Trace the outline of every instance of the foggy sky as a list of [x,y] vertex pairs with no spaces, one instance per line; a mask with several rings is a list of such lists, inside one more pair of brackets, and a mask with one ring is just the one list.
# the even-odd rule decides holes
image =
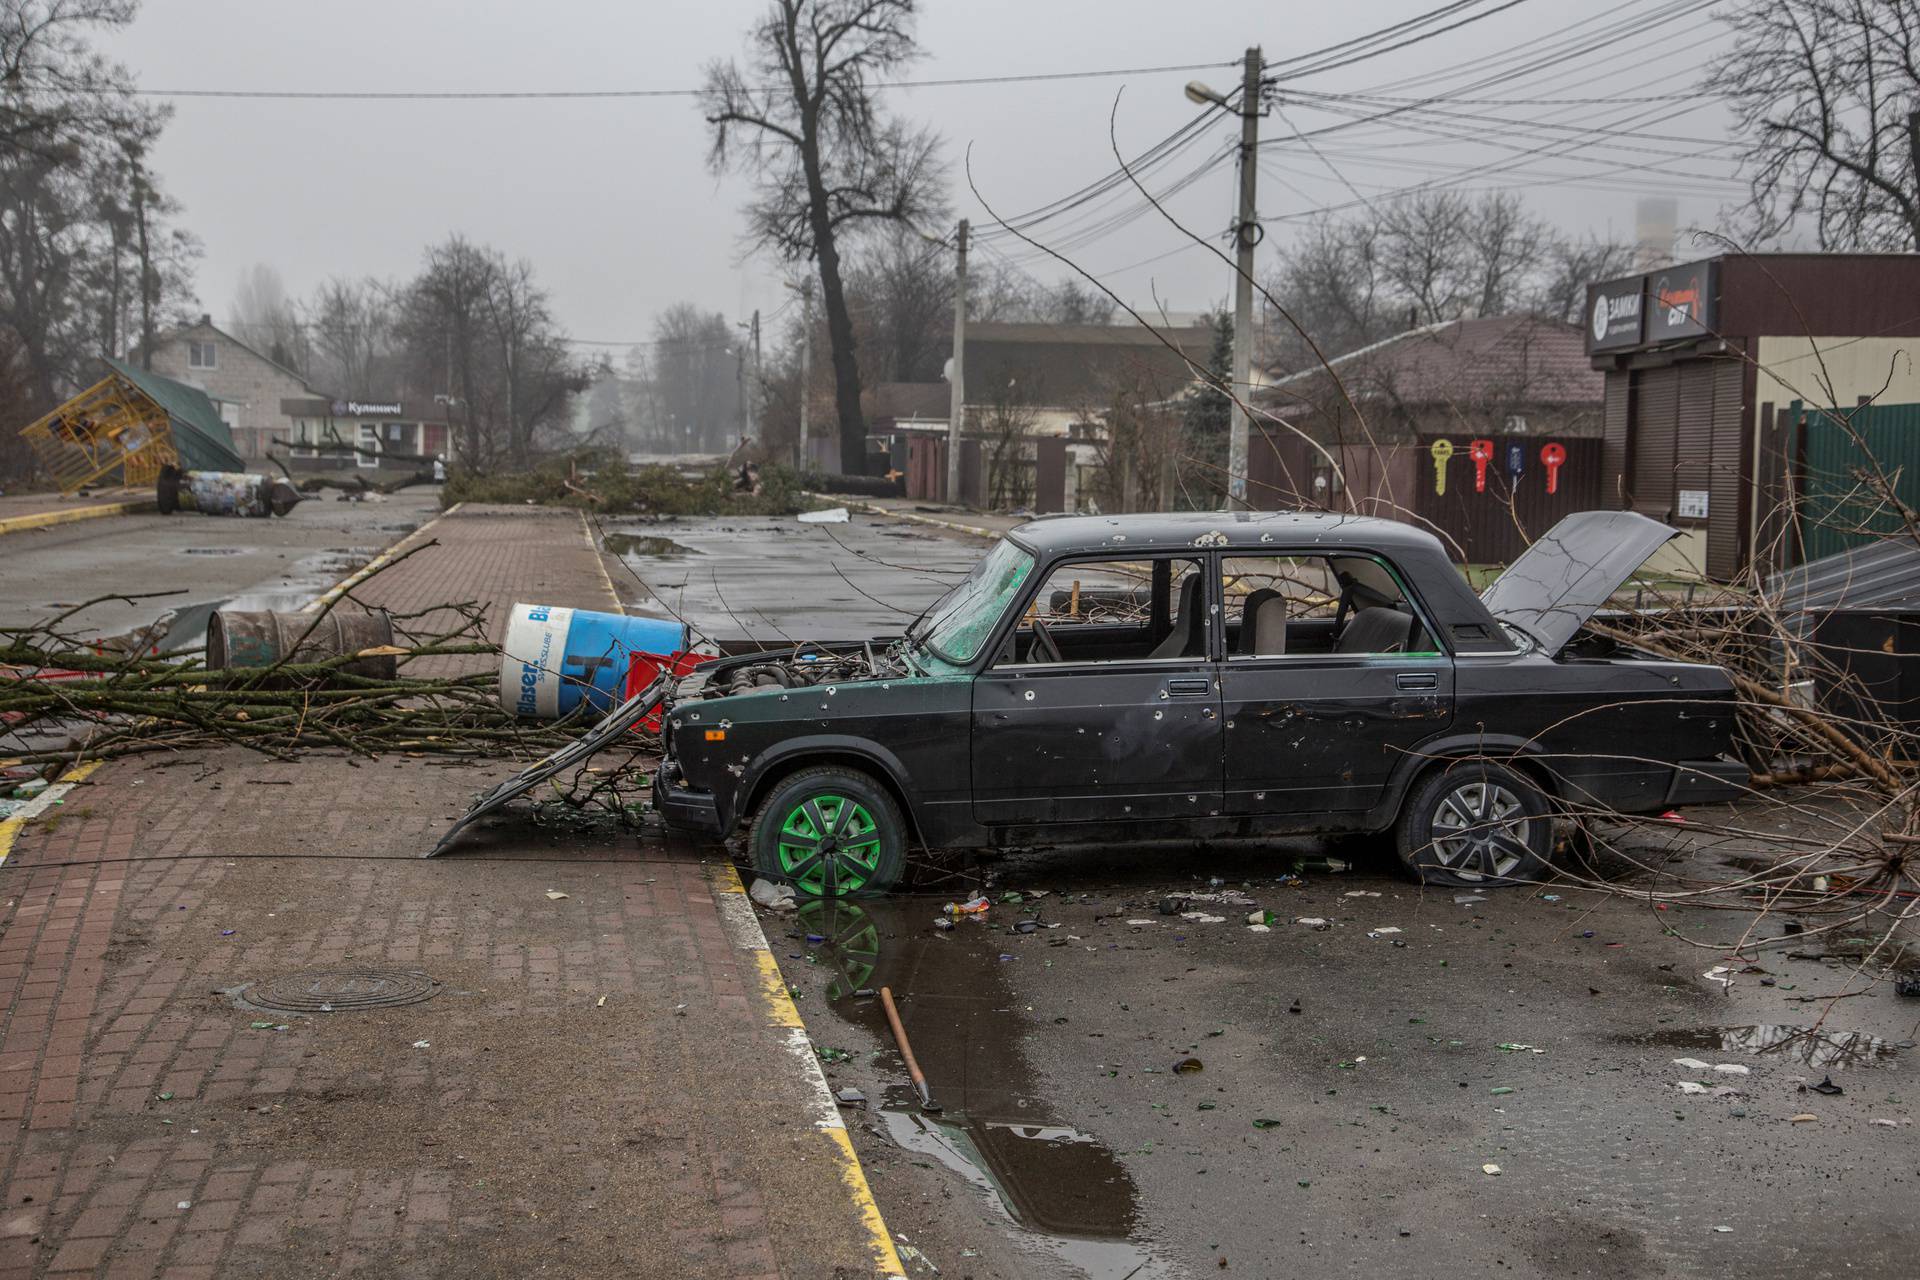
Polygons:
[[[153,162],[207,250],[196,275],[202,307],[224,318],[243,268],[271,263],[300,298],[331,274],[404,278],[416,269],[423,247],[455,230],[533,263],[574,337],[618,343],[648,339],[654,313],[682,298],[739,318],[756,306],[771,314],[790,298],[771,262],[744,258],[738,237],[743,183],[707,173],[705,128],[692,100],[333,102],[181,100]],[[437,90],[698,87],[707,60],[741,54],[743,33],[765,0],[615,3],[604,0],[330,0],[325,4],[216,0],[147,0],[132,28],[103,42],[145,88]],[[1203,62],[1236,63],[1246,45],[1259,42],[1270,60],[1348,39],[1432,8],[1434,0],[1335,5],[1264,0],[1177,4],[1150,0],[929,0],[918,28],[928,57],[909,74],[918,78],[1017,74]],[[959,169],[969,146],[980,191],[1005,214],[1038,206],[1112,170],[1107,120],[1117,98],[1122,145],[1147,146],[1197,111],[1179,92],[1192,72],[1097,80],[890,91],[890,105],[945,135],[955,213],[987,221]],[[1329,162],[1364,196],[1503,155],[1408,131],[1390,151],[1329,136],[1320,158],[1299,150],[1274,157],[1260,181],[1263,217],[1354,199]],[[1228,273],[1207,252],[1189,249],[1122,273],[1117,270],[1187,243],[1151,214],[1073,255],[1136,304],[1196,310],[1225,298]],[[1539,36],[1599,9],[1535,1],[1411,49],[1299,82],[1304,89],[1393,93],[1400,82]],[[1513,94],[1583,96],[1688,91],[1724,33],[1699,15],[1676,23],[1625,59],[1578,64]],[[1535,185],[1525,190],[1533,208],[1566,228],[1632,237],[1635,193]],[[1196,231],[1224,228],[1235,196],[1229,163],[1169,203]],[[1712,225],[1729,165],[1705,161],[1681,201],[1681,223]],[[1719,139],[1727,126],[1718,108],[1690,113],[1657,106],[1635,128]],[[1644,154],[1594,151],[1536,167],[1570,174],[1647,159]],[[1292,105],[1262,123],[1267,138],[1339,119]],[[1005,240],[1001,250],[1049,280],[1062,269]],[[1274,223],[1261,253],[1262,270],[1299,224]],[[1662,176],[1630,173],[1592,179],[1657,192]],[[1222,117],[1190,162],[1233,137],[1238,122]],[[1224,91],[1233,87],[1238,65],[1196,74]],[[1591,122],[1590,108],[1565,107],[1552,117],[1572,126]],[[1539,182],[1534,172],[1488,182]]]

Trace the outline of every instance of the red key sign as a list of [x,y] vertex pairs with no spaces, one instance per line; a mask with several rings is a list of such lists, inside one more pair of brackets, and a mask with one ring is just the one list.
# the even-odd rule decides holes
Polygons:
[[1485,492],[1487,469],[1494,456],[1494,443],[1488,439],[1477,439],[1470,442],[1470,456],[1475,466],[1475,492]]
[[1543,447],[1540,456],[1546,470],[1547,481],[1546,490],[1549,495],[1557,492],[1557,475],[1559,468],[1566,462],[1566,452],[1563,446],[1556,442],[1550,442]]

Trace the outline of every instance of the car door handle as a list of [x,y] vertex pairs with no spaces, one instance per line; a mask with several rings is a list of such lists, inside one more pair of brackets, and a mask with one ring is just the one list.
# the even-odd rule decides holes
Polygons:
[[1417,672],[1396,674],[1396,687],[1401,690],[1435,690],[1438,686],[1438,676],[1431,672]]
[[1170,694],[1181,696],[1197,696],[1209,693],[1212,687],[1211,681],[1205,677],[1171,678],[1166,685]]

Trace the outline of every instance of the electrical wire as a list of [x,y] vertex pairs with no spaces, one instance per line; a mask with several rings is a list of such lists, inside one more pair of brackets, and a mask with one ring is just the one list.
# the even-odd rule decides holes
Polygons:
[[[577,90],[322,90],[244,89],[153,89],[130,86],[75,87],[64,85],[28,85],[28,89],[101,96],[125,96],[157,98],[322,101],[454,101],[615,100],[667,98],[697,98],[708,91],[703,88]],[[1213,70],[1238,65],[1233,63],[1204,62],[1200,63],[1074,71],[875,82],[873,89],[918,89],[1001,85],[1015,83],[1054,82]],[[787,85],[760,86],[764,91],[786,91]]]

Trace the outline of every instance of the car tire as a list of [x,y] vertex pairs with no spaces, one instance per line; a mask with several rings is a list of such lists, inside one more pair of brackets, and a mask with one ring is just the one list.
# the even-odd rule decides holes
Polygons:
[[905,819],[890,793],[868,773],[840,766],[816,766],[798,770],[775,785],[762,802],[749,827],[749,852],[755,871],[763,878],[792,885],[799,896],[832,897],[881,894],[896,886],[903,873],[908,832]]
[[1548,799],[1533,782],[1515,770],[1490,761],[1468,759],[1431,773],[1418,782],[1405,800],[1396,829],[1396,851],[1407,868],[1424,883],[1444,886],[1479,887],[1537,880],[1546,867],[1553,840],[1554,815]]

